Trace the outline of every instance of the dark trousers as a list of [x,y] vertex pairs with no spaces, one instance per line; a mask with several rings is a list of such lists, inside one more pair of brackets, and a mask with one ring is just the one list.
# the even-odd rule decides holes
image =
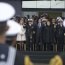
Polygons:
[[30,51],[30,44],[28,43],[26,43],[26,51]]
[[36,50],[36,44],[33,44],[33,48],[35,52]]
[[63,50],[63,44],[57,44],[57,51],[62,52]]
[[52,43],[48,42],[50,43],[47,43],[47,51],[53,51],[53,48]]
[[36,44],[36,51],[43,51],[43,44]]
[[26,50],[29,51],[33,51],[33,42],[27,42],[26,45]]
[[47,45],[48,44],[44,43],[44,51],[46,51]]
[[63,51],[64,39],[62,38],[58,38],[57,41],[57,51],[61,52],[62,51]]
[[33,44],[29,45],[31,44],[26,44],[26,50],[29,51],[33,51]]

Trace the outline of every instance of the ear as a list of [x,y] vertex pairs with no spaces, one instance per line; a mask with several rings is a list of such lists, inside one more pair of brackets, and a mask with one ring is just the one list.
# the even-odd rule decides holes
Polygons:
[[8,31],[9,27],[10,26],[6,26],[6,30],[4,31]]

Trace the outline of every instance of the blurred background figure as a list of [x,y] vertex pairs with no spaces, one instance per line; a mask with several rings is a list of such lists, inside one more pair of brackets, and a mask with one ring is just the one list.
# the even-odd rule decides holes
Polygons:
[[42,39],[44,47],[43,45],[44,52],[45,51],[47,51],[47,45],[45,41],[46,35],[45,36],[46,32],[45,29],[47,25],[47,18],[46,20],[45,15],[42,19]]
[[36,37],[36,50],[38,51],[42,51],[43,50],[43,46],[42,43],[43,45],[42,38],[42,23],[41,19],[39,19],[37,24],[37,28]]
[[47,21],[47,29],[46,27],[47,34],[46,32],[47,39],[46,37],[47,41],[47,51],[53,51],[53,50],[52,46],[54,42],[54,29],[51,25],[50,21]]
[[64,39],[64,30],[63,21],[61,17],[59,17],[59,20],[57,17],[57,23],[56,27],[56,31],[55,35],[56,33],[56,37],[57,49],[59,51],[63,51]]
[[25,36],[26,32],[24,21],[24,18],[20,18],[20,22],[19,23],[21,27],[21,29],[19,33],[18,32],[17,37],[16,41],[17,39],[17,44],[20,44],[20,50],[23,51],[24,51],[24,45],[26,42],[26,34]]
[[32,50],[30,51],[33,51],[33,46],[35,43],[35,37],[36,35],[35,36],[36,32],[35,28],[36,30],[33,19],[28,19],[28,24],[26,26],[26,50],[28,51]]
[[55,30],[56,32],[56,19],[52,18],[51,21],[51,25],[53,28],[54,35],[54,39],[52,43],[53,43],[53,51],[57,51],[57,47],[56,38]]

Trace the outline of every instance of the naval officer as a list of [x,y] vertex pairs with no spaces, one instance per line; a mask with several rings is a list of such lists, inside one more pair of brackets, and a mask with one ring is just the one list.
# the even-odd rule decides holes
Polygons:
[[6,42],[6,36],[12,35],[12,36],[17,34],[18,32],[18,30],[19,32],[21,28],[19,24],[12,20],[9,19],[12,18],[15,14],[15,8],[14,10],[13,6],[10,5],[10,4],[2,2],[0,2],[0,65],[23,65],[27,62],[30,63],[27,65],[31,65],[32,64],[31,61],[27,61],[24,63],[24,61],[27,60],[25,59],[30,57],[23,56],[19,53],[17,52],[15,48],[10,46],[6,45],[5,40]]

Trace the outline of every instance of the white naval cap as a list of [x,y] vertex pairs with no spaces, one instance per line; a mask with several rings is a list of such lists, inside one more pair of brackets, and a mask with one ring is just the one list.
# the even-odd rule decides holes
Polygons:
[[6,33],[7,36],[13,36],[17,34],[18,33],[20,33],[18,32],[22,29],[21,28],[20,24],[19,24],[16,22],[12,20],[8,20],[10,21],[7,21],[7,25],[9,26],[9,29]]
[[58,18],[57,16],[57,20],[61,19],[60,15]]
[[4,21],[8,20],[14,16],[15,14],[15,10],[12,5],[8,4],[9,3],[0,2],[0,21]]
[[61,17],[57,17],[57,21],[62,21],[63,23],[63,19]]
[[33,21],[33,19],[28,19],[28,21]]
[[15,10],[13,6],[9,4],[4,2],[0,2],[0,23],[6,22],[5,23],[9,26],[8,32],[7,30],[6,35],[13,36],[11,35],[15,35],[20,31],[21,27],[18,23],[12,20],[9,19],[12,18],[15,14]]
[[59,19],[57,20],[63,22],[63,21],[62,17],[61,19]]

